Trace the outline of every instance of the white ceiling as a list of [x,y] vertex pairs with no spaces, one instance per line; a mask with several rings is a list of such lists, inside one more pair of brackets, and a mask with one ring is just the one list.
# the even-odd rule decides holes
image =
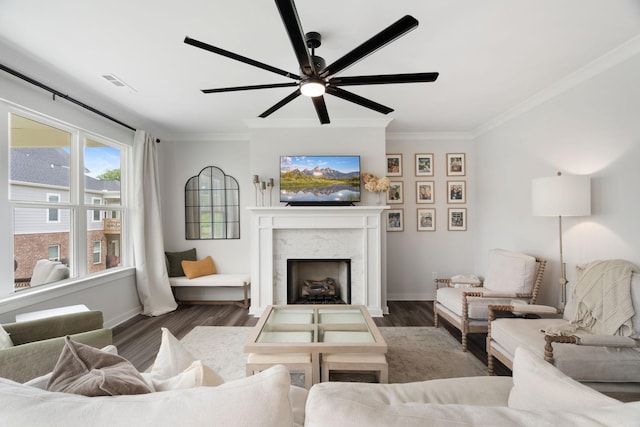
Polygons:
[[[343,72],[340,76],[438,71],[441,75],[435,83],[352,87],[346,89],[395,109],[388,117],[393,119],[387,129],[391,132],[471,132],[620,45],[640,34],[640,0],[328,0],[320,1],[298,0],[296,4],[303,30],[321,32],[324,44],[315,52],[330,63],[407,13],[419,20],[419,27]],[[162,131],[171,134],[198,133],[247,133],[246,119],[253,119],[296,88],[285,88],[203,95],[199,89],[292,81],[284,77],[184,44],[185,35],[298,74],[294,53],[273,0],[112,0],[107,3],[83,0],[0,0],[0,41],[23,52],[32,59],[56,70],[123,108],[137,112]],[[331,120],[380,118],[380,114],[326,94],[325,98]],[[301,96],[269,117],[276,119],[317,119],[311,101]],[[112,73],[135,89],[117,88],[101,77]],[[28,69],[18,69],[25,74],[38,76],[46,85],[48,74]],[[74,97],[74,87],[55,88]],[[0,62],[11,67],[14,58],[2,58]]]

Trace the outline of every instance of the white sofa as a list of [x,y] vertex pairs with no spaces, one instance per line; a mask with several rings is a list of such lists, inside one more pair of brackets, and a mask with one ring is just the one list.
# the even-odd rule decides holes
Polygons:
[[213,387],[201,387],[125,396],[91,397],[46,391],[0,378],[0,425],[15,426],[109,426],[166,427],[175,425],[202,426],[262,426],[266,427],[297,426],[315,427],[324,426],[401,427],[423,426],[638,426],[640,421],[640,402],[622,403],[576,382],[525,349],[519,349],[515,355],[513,377],[482,377],[445,379],[403,384],[325,383],[314,385],[308,393],[305,389],[290,386],[290,378],[285,366],[279,365],[252,376]]

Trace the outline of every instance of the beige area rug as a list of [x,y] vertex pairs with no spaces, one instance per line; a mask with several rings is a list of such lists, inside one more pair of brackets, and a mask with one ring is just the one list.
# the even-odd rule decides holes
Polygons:
[[[462,352],[460,343],[443,328],[425,327],[379,327],[388,347],[389,383],[401,383],[443,378],[487,375],[487,367],[471,354]],[[243,348],[252,328],[248,327],[229,327],[197,326],[180,341],[191,353],[217,372],[227,381],[244,377],[246,357]],[[370,381],[366,378],[352,377],[342,378],[332,376],[331,380],[358,381]],[[293,383],[299,382],[292,378]]]

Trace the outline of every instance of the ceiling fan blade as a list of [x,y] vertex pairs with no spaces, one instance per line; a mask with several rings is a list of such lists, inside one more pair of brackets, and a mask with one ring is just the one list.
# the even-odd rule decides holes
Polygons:
[[276,4],[289,37],[299,64],[301,72],[307,76],[315,75],[315,69],[307,48],[305,34],[302,28],[296,8],[293,0],[275,0]]
[[259,117],[264,118],[268,117],[268,116],[276,111],[296,98],[301,95],[300,89],[298,89],[292,93],[267,110],[261,114],[260,113]]
[[243,56],[208,44],[185,36],[184,43],[185,43],[235,60],[241,62],[278,74],[293,79],[300,80],[300,76],[255,60]]
[[326,88],[326,92],[335,96],[381,113],[383,114],[387,114],[393,111],[393,109],[383,105],[362,97],[353,93],[349,92],[339,88],[329,86]]
[[298,86],[298,83],[294,82],[288,83],[268,84],[258,85],[254,85],[231,87],[211,89],[203,89],[202,92],[207,94],[212,93],[218,93],[249,90],[274,88]]
[[333,78],[328,82],[332,86],[345,86],[364,85],[387,84],[406,83],[435,82],[439,75],[437,72],[430,72],[428,73],[416,73],[400,74],[378,75],[359,76],[347,77],[337,77]]
[[320,70],[318,74],[323,78],[329,78],[334,75],[361,60],[372,53],[417,27],[419,22],[413,17],[409,15],[406,15],[397,21],[389,26],[331,64]]
[[326,124],[330,123],[330,121],[325,101],[323,96],[311,97],[312,100],[321,124]]

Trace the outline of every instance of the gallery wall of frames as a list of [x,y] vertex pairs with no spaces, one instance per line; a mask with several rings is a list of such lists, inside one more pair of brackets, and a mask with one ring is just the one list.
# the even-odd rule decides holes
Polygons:
[[[432,153],[415,153],[412,159],[403,158],[403,154],[386,154],[386,175],[390,181],[390,188],[386,194],[386,202],[391,208],[385,211],[386,219],[386,231],[391,232],[403,232],[406,226],[414,222],[417,232],[429,232],[436,231],[436,211],[435,204],[436,198],[446,198],[446,212],[442,212],[447,218],[446,222],[448,231],[466,231],[468,222],[466,205],[467,201],[466,158],[466,153],[454,152],[445,154],[442,158],[438,158]],[[414,199],[417,206],[415,213],[411,212],[405,212],[404,205],[409,198]],[[439,180],[435,178],[434,170],[439,167],[446,168],[446,180]]]

